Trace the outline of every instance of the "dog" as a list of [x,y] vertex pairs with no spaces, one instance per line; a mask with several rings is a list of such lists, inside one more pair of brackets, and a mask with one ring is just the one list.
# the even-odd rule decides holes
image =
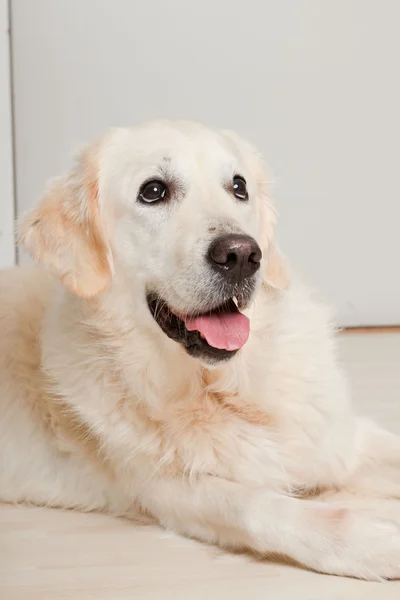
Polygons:
[[337,364],[335,330],[330,314],[291,273],[275,241],[275,217],[263,159],[251,145],[232,132],[211,130],[196,123],[159,121],[131,128],[113,130],[81,151],[71,172],[51,182],[42,200],[22,220],[18,234],[37,264],[0,273],[0,501],[91,511],[154,521],[186,536],[230,549],[285,557],[318,572],[375,580],[400,577],[400,512],[388,519],[384,501],[400,499],[400,439],[353,414],[345,378]]

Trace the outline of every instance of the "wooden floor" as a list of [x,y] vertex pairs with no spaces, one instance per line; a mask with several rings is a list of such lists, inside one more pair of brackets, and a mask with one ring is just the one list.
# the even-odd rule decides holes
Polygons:
[[[400,596],[400,583],[366,583],[344,578],[323,576],[291,567],[255,560],[245,556],[233,556],[154,528],[141,527],[98,515],[87,515],[52,510],[2,506],[0,510],[0,600],[240,600],[279,600],[283,599],[308,600],[398,600]],[[400,333],[351,334],[341,335],[342,357],[353,384],[356,409],[374,417],[385,426],[400,433]]]

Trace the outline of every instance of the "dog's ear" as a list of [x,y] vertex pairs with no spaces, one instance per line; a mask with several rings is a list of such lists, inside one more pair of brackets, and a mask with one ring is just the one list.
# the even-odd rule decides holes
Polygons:
[[260,235],[261,247],[263,254],[262,280],[264,285],[280,290],[284,290],[288,288],[290,284],[289,268],[286,261],[282,255],[276,244],[274,233],[276,222],[276,212],[264,189],[260,198]]
[[263,278],[264,284],[278,290],[284,290],[288,288],[290,283],[289,273],[287,264],[281,253],[273,242],[270,242],[269,246],[264,255],[265,264]]
[[98,169],[96,152],[91,149],[81,154],[74,169],[65,176],[52,181],[46,193],[38,205],[23,218],[20,227],[20,239],[34,259],[55,273],[70,291],[82,297],[93,297],[105,289],[112,279],[113,267],[111,252],[100,214],[98,183]]

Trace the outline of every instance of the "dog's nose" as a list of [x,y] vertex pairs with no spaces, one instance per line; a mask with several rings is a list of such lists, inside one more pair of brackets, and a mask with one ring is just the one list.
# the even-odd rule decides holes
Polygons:
[[229,234],[218,238],[212,243],[208,251],[207,258],[212,268],[226,277],[236,280],[239,283],[251,276],[259,269],[262,255],[261,249],[253,238],[249,236],[240,234]]

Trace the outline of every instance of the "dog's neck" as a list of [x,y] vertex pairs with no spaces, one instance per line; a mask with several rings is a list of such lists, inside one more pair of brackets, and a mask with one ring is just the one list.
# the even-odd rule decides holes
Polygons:
[[[232,359],[215,366],[208,366],[189,356],[181,345],[169,339],[153,320],[146,303],[135,299],[124,286],[117,282],[107,292],[93,299],[82,299],[60,290],[56,310],[46,327],[60,328],[60,343],[62,347],[70,344],[69,331],[79,331],[78,342],[74,340],[74,345],[79,347],[79,361],[86,361],[91,364],[93,371],[102,370],[106,372],[106,376],[119,382],[127,394],[156,407],[160,402],[165,403],[175,396],[182,397],[183,388],[187,389],[187,394],[191,395],[194,388],[211,388],[224,393],[235,394],[245,386],[245,370],[237,367],[247,359],[245,349]],[[50,370],[53,377],[58,378],[55,369],[64,368],[60,365],[52,368],[53,357],[47,357],[45,368]],[[242,374],[239,382],[238,372]],[[71,348],[72,356],[75,349]]]

